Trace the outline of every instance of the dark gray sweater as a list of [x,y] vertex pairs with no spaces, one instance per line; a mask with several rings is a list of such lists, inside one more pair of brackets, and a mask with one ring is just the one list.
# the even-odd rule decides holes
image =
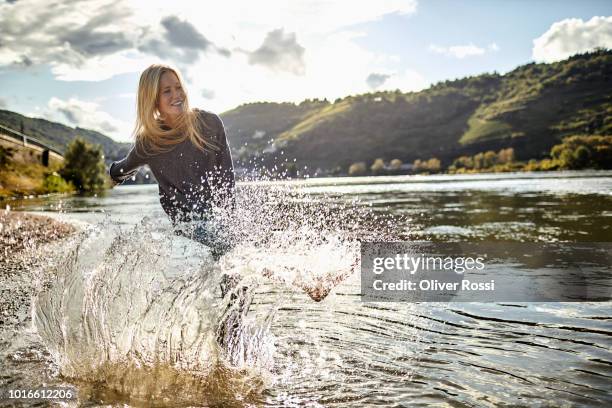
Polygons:
[[188,139],[177,145],[170,151],[147,157],[138,152],[135,145],[124,159],[112,163],[109,170],[110,176],[115,182],[120,183],[133,176],[142,165],[148,165],[158,182],[161,206],[173,222],[187,221],[201,218],[206,216],[211,207],[211,203],[222,206],[226,200],[233,200],[233,193],[235,182],[233,165],[229,147],[223,124],[219,116],[211,112],[198,109],[198,113],[210,129],[210,135],[219,147],[220,151],[209,151],[203,152],[194,146]]

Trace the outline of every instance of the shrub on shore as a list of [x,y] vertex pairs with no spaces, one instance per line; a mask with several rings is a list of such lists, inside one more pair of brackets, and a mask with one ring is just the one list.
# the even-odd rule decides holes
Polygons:
[[46,173],[42,185],[42,194],[51,193],[66,193],[75,191],[75,188],[73,184],[65,180],[56,172]]

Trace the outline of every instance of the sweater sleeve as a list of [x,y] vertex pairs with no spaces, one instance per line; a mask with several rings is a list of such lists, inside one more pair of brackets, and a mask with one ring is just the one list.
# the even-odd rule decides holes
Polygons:
[[139,168],[145,164],[146,164],[145,160],[136,152],[136,148],[134,145],[127,156],[121,160],[112,163],[109,169],[109,174],[112,180],[117,183],[121,183],[136,174]]
[[224,125],[221,119],[218,115],[215,115],[215,120],[217,127],[216,142],[220,149],[217,153],[217,176],[214,180],[214,187],[221,196],[220,198],[225,199],[226,196],[230,201],[228,204],[235,205],[235,199],[234,195],[235,185],[235,175],[231,153]]

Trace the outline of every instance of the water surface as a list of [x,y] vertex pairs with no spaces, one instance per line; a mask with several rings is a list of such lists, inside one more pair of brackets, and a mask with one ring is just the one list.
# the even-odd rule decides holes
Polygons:
[[[241,360],[242,374],[212,371],[205,386],[194,386],[184,372],[161,368],[172,389],[195,393],[189,403],[250,403],[269,406],[360,406],[377,404],[399,406],[536,406],[610,406],[612,377],[611,303],[367,303],[360,301],[359,277],[356,273],[334,289],[326,300],[317,304],[295,288],[273,284],[257,287],[249,317],[253,349],[247,352],[262,358]],[[325,267],[312,256],[319,251],[319,259],[340,265],[342,251],[352,240],[384,236],[398,240],[551,242],[556,241],[608,242],[612,236],[612,172],[585,171],[548,173],[453,176],[416,176],[314,179],[304,181],[258,183],[257,189],[289,185],[308,195],[290,196],[273,203],[264,225],[276,212],[289,233],[283,240],[293,242],[258,252],[245,249],[233,265],[261,262],[268,267],[286,268],[286,251],[303,252],[300,262],[314,273]],[[178,325],[198,321],[197,335],[206,332],[206,310],[217,301],[214,293],[198,296],[209,281],[190,272],[203,266],[198,262],[206,255],[182,240],[172,240],[174,248],[167,249],[157,230],[168,223],[158,201],[156,185],[119,187],[98,197],[53,197],[6,201],[3,207],[58,215],[104,227],[99,235],[110,234],[107,241],[92,237],[93,244],[116,242],[109,230],[117,229],[139,235],[147,242],[120,247],[168,253],[159,270],[186,278],[171,292],[195,314],[160,300],[150,301]],[[60,375],[56,355],[50,355],[37,327],[20,332],[17,340],[11,342],[2,362],[5,382],[75,384],[92,404],[127,402],[135,406],[143,402],[138,397],[151,373],[135,370],[120,392],[108,387],[113,370],[96,372],[97,378]],[[116,271],[138,274],[140,283],[151,269],[130,257],[112,260],[91,249],[84,266],[101,265],[109,271],[95,272],[121,283],[111,299],[125,299],[126,285],[135,283]],[[312,240],[300,241],[296,231],[316,235],[320,216],[341,218],[347,241],[335,246],[312,246]],[[118,313],[128,307],[115,302],[102,309],[111,313],[107,325],[120,325]],[[306,219],[309,231],[290,226],[299,217]],[[189,345],[184,349],[211,352],[207,347]],[[139,344],[141,354],[159,349]],[[182,354],[185,365],[200,358]],[[366,213],[345,211],[346,206],[362,208]],[[151,289],[133,288],[147,296]],[[151,322],[157,332],[162,323]],[[283,243],[282,229],[275,232]],[[147,215],[146,227],[138,227]],[[106,326],[99,333],[112,333]]]

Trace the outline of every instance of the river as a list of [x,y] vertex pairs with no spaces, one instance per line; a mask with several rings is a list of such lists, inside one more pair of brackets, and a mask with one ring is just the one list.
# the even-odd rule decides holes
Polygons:
[[[216,291],[217,275],[199,244],[168,233],[168,222],[159,204],[156,185],[121,186],[97,196],[47,197],[5,201],[2,207],[45,214],[89,225],[85,232],[57,250],[47,269],[62,276],[36,294],[34,323],[17,334],[0,364],[5,380],[18,379],[24,384],[71,385],[78,389],[83,405],[125,404],[136,406],[253,405],[270,406],[610,406],[612,402],[612,335],[611,302],[537,303],[454,303],[362,302],[359,272],[347,277],[323,302],[314,302],[290,282],[296,267],[306,275],[322,276],[348,270],[358,240],[423,241],[612,242],[612,171],[569,172],[336,178],[281,182],[242,183],[245,222],[238,226],[244,242],[220,267],[239,270],[253,279],[252,305],[241,331],[240,343],[229,360],[221,355],[211,340],[219,313],[225,306]],[[275,270],[277,283],[256,276],[262,269]]]

